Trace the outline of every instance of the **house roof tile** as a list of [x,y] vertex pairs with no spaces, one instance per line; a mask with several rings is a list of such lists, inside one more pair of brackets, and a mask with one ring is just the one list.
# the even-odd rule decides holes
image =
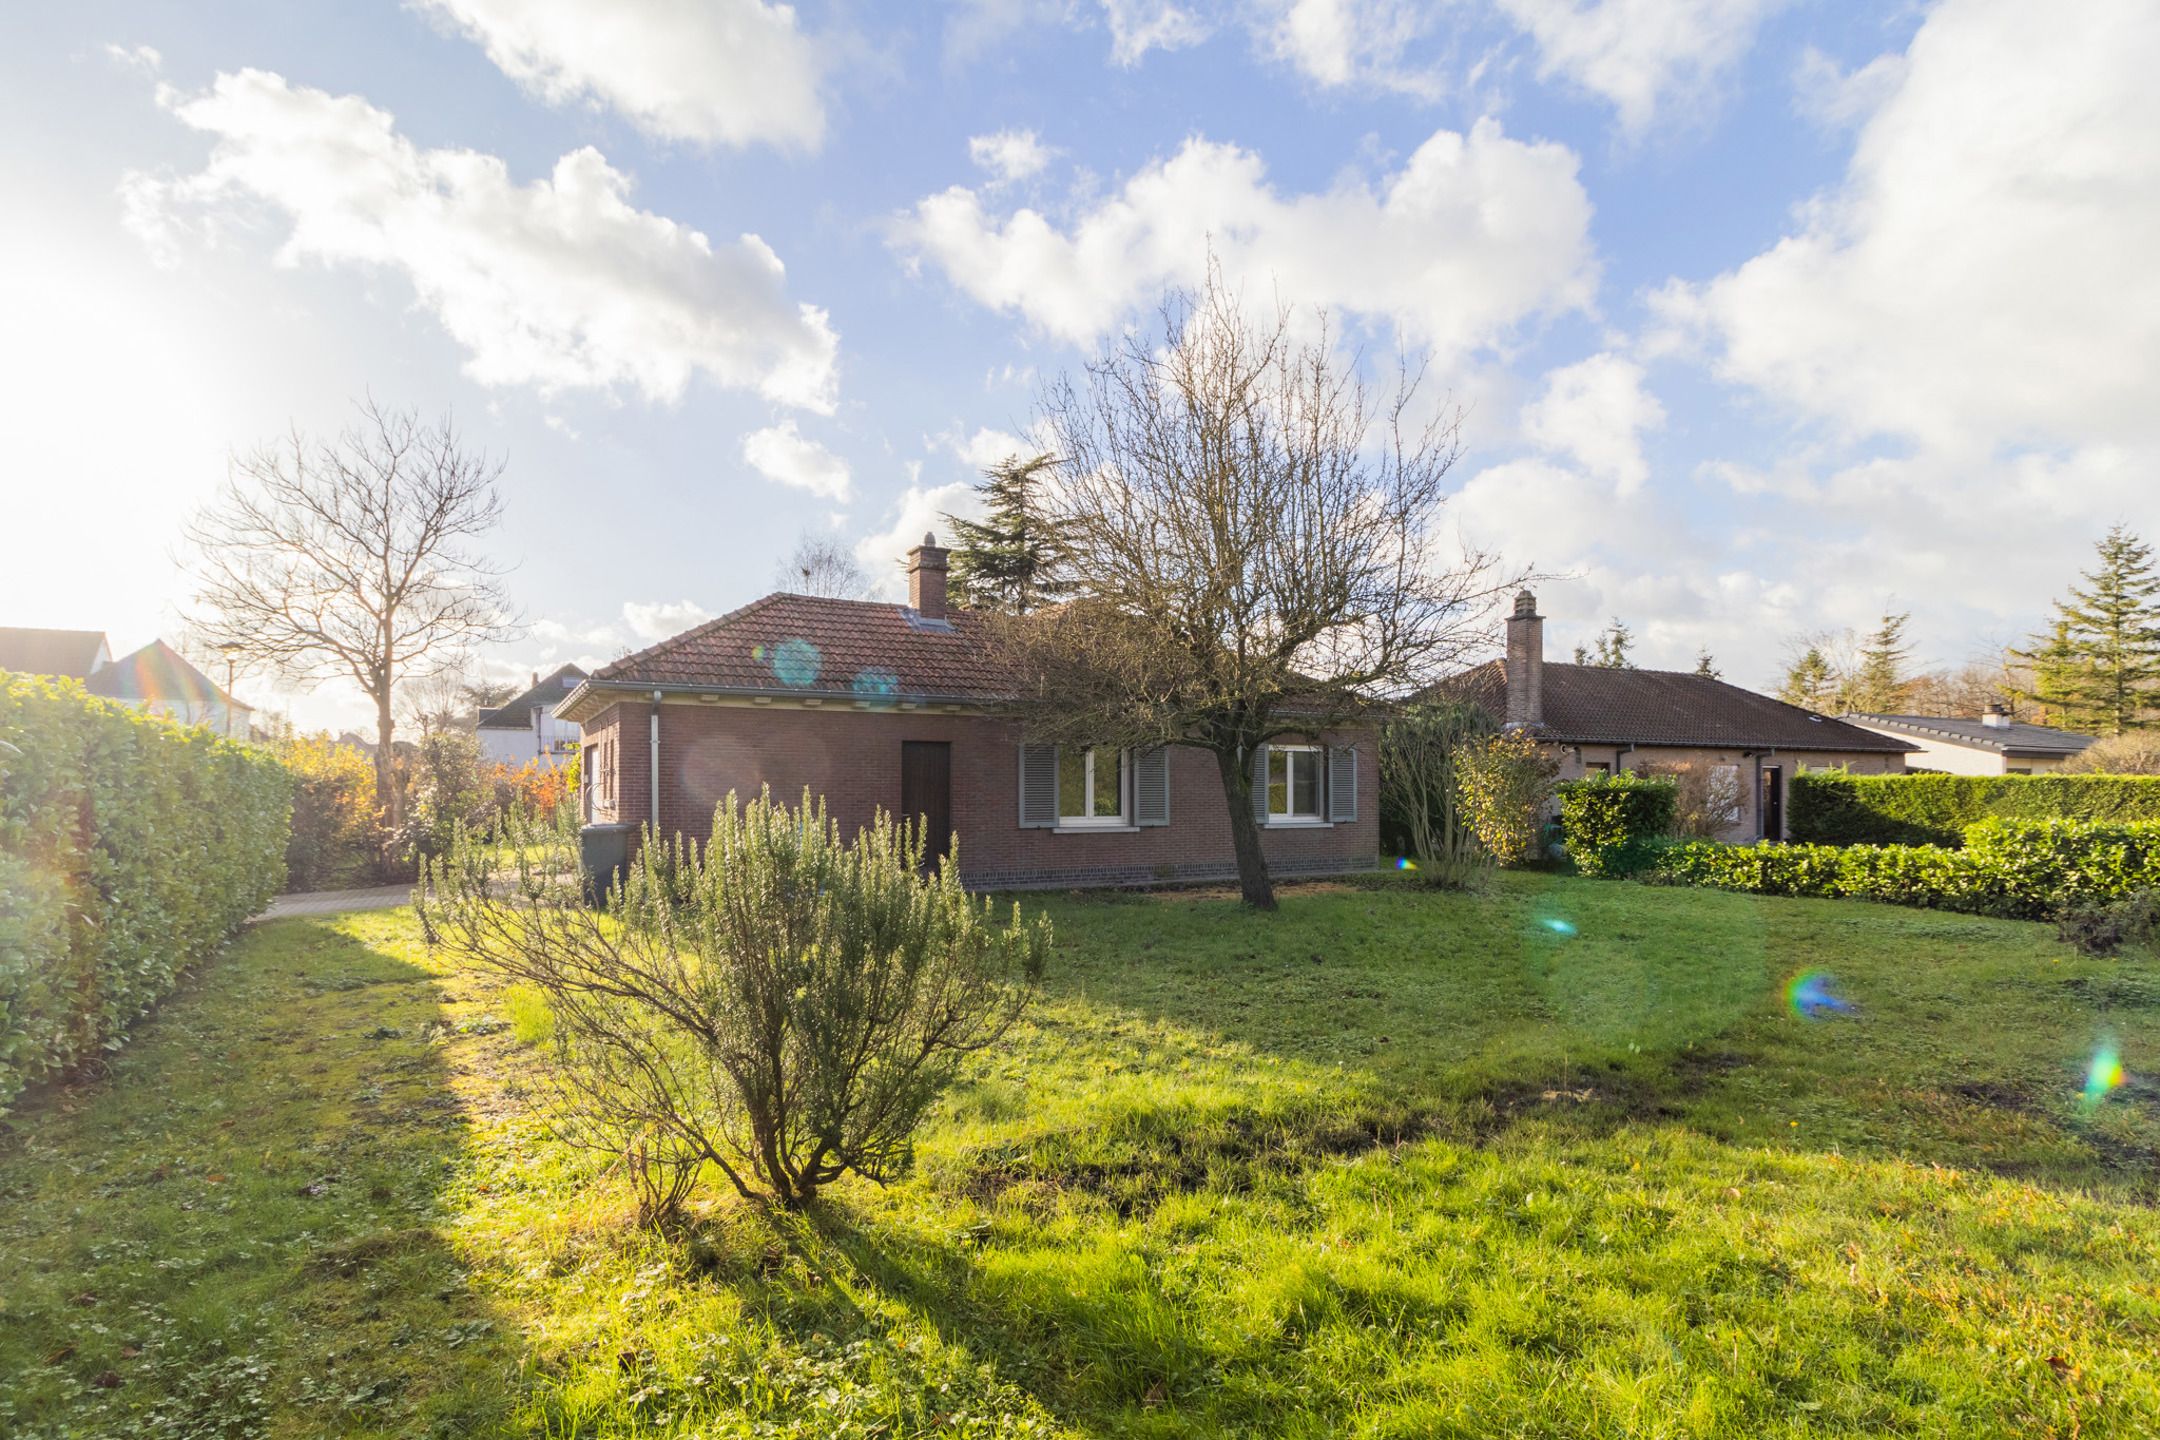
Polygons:
[[[1543,665],[1542,704],[1544,721],[1536,733],[1556,743],[1689,746],[1814,751],[1902,753],[1917,749],[1908,742],[1810,712],[1724,681],[1691,673],[1553,663]],[[1504,661],[1492,661],[1437,687],[1473,702],[1499,723],[1506,717]]]
[[653,688],[877,699],[902,698],[984,703],[1003,698],[1009,690],[986,662],[981,619],[969,611],[951,611],[947,622],[928,621],[904,605],[776,593],[602,667],[593,674],[561,711],[567,719],[580,719],[602,688]]

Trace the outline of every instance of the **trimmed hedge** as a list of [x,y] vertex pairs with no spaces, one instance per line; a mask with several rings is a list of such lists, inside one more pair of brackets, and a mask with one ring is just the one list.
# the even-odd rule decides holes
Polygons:
[[1938,774],[1855,776],[1837,771],[1806,771],[1791,779],[1788,818],[1793,841],[1834,844],[1919,844],[1958,847],[1968,826],[1987,819],[2026,820],[2160,821],[2160,776],[2075,775],[1965,776]]
[[1592,876],[1630,873],[1650,863],[1650,842],[1673,831],[1679,789],[1673,780],[1610,773],[1565,783],[1558,787],[1562,833],[1570,857],[1582,873]]
[[282,886],[291,784],[269,755],[220,740],[203,727],[186,728],[88,695],[73,681],[52,682],[0,672],[0,738],[15,750],[0,749],[0,1114],[25,1085],[71,1069],[102,1050],[119,1049],[128,1026],[171,989],[182,972],[215,951]]
[[1664,847],[1655,856],[1648,878],[1655,881],[1766,894],[1856,899],[2018,918],[2043,918],[2068,905],[2115,899],[2160,885],[2160,823],[2028,822],[1990,820],[1969,827],[1961,850],[1935,846],[1766,844],[1745,847],[1696,840]]

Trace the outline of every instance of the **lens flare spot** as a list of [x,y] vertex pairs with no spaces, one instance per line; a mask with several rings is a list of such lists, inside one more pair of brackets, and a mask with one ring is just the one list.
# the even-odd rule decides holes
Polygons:
[[851,682],[851,690],[859,698],[870,700],[890,699],[899,691],[899,682],[896,672],[884,667],[868,667],[857,672]]
[[1415,872],[1418,868],[1414,860],[1407,856],[1397,857],[1395,867],[1398,871]]
[[1557,917],[1545,917],[1540,919],[1539,924],[1553,934],[1563,937],[1573,937],[1578,933],[1575,925],[1565,919]]
[[811,686],[817,679],[822,665],[821,653],[816,645],[800,637],[791,637],[769,648],[762,658],[782,685],[799,688]]
[[1784,989],[1787,1009],[1798,1018],[1816,1019],[1828,1014],[1850,1014],[1854,1007],[1837,993],[1834,978],[1824,970],[1810,970],[1793,977]]
[[2096,1051],[2089,1065],[2082,1095],[2082,1108],[2088,1112],[2097,1108],[2111,1092],[2124,1084],[2125,1071],[2116,1048],[2112,1043],[2103,1043]]

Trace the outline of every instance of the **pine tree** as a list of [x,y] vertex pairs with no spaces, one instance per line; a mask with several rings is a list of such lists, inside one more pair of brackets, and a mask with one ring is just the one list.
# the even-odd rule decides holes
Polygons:
[[1699,651],[1697,663],[1693,673],[1698,676],[1715,680],[1722,678],[1721,671],[1716,665],[1713,657],[1706,647]]
[[[1625,669],[1636,668],[1629,656],[1634,640],[1631,630],[1621,619],[1614,617],[1607,628],[1596,637],[1594,653],[1587,657],[1590,664],[1602,668]],[[1578,646],[1578,663],[1582,663],[1583,653]]]
[[949,558],[952,599],[964,608],[1022,614],[1062,600],[1072,588],[1063,574],[1066,549],[1042,511],[1036,491],[1044,474],[1056,463],[1052,455],[1040,454],[1026,460],[1013,455],[986,471],[984,483],[977,488],[985,503],[986,519],[981,522],[945,515],[956,540]]
[[1858,662],[1839,696],[1844,711],[1866,713],[1898,713],[1903,709],[1909,688],[1907,669],[1912,651],[1903,634],[1910,617],[1907,613],[1885,613],[1878,628],[1868,636],[1860,652]]
[[1819,645],[1809,645],[1791,665],[1777,696],[1782,701],[1805,709],[1818,710],[1836,687],[1836,674]]
[[2072,586],[2069,600],[2056,602],[2056,617],[2046,639],[2036,636],[2033,649],[2017,653],[2033,667],[2032,699],[2045,709],[2052,723],[2109,736],[2155,723],[2160,705],[2160,581],[2151,547],[2119,523],[2097,544],[2098,568],[2082,573],[2086,586]]

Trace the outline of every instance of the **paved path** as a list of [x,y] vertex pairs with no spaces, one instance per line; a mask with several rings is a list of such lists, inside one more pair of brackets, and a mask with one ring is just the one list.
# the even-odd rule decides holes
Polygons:
[[410,883],[372,888],[290,893],[275,898],[257,920],[329,915],[345,912],[392,908],[409,902],[412,890]]

